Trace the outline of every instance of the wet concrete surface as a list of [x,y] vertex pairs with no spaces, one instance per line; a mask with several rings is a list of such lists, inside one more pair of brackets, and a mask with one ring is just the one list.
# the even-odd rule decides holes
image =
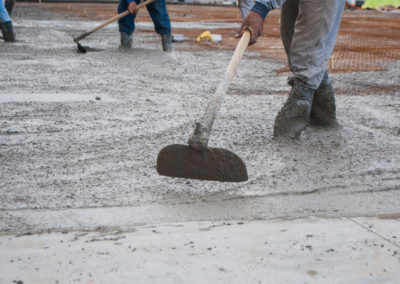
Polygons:
[[[361,51],[342,53],[330,66],[332,81],[336,91],[339,127],[332,129],[308,127],[298,141],[288,143],[272,139],[273,121],[289,90],[282,46],[277,44],[265,49],[251,48],[245,55],[215,122],[209,146],[231,150],[243,159],[247,167],[249,180],[241,183],[225,183],[172,178],[158,175],[156,169],[157,155],[162,148],[171,144],[186,144],[226,68],[236,42],[232,30],[239,25],[237,8],[206,7],[171,6],[174,32],[185,34],[185,43],[173,43],[172,54],[162,53],[160,39],[143,13],[139,16],[132,51],[118,51],[119,37],[115,23],[86,38],[83,44],[99,51],[77,54],[73,37],[94,27],[114,12],[114,5],[60,4],[28,4],[18,2],[14,12],[14,23],[18,40],[15,44],[0,42],[0,107],[0,283],[245,283],[395,283],[399,279],[400,185],[400,108],[399,85],[400,62],[395,48],[388,43],[386,53],[372,52],[371,62],[360,65]],[[386,30],[395,32],[398,26],[389,24],[393,14],[355,12],[344,16],[344,22],[356,18],[364,24],[381,18]],[[195,35],[204,28],[216,33],[223,32],[222,44],[195,43]],[[353,62],[358,69],[337,68],[339,62]],[[375,24],[370,28],[372,39],[377,33]],[[61,14],[50,12],[55,6]],[[270,20],[278,20],[275,11]],[[391,60],[381,59],[388,54]]]
[[200,118],[232,55],[232,51],[205,43],[198,46],[193,41],[173,45],[174,51],[170,54],[162,53],[160,39],[152,30],[151,24],[145,21],[137,23],[138,29],[134,36],[134,49],[126,52],[118,50],[119,37],[115,23],[87,38],[84,44],[100,50],[82,55],[75,52],[73,37],[101,23],[79,19],[70,14],[53,14],[44,8],[16,6],[14,22],[19,42],[13,44],[0,43],[1,64],[8,67],[0,70],[0,185],[2,196],[0,203],[0,230],[5,233],[56,231],[112,226],[205,220],[291,218],[310,216],[371,216],[400,212],[400,135],[399,60],[388,63],[383,71],[375,71],[332,74],[331,78],[339,94],[337,101],[339,127],[334,129],[308,127],[298,142],[283,143],[272,139],[272,129],[275,116],[285,100],[288,87],[286,83],[287,73],[278,72],[284,65],[260,56],[258,50],[250,50],[245,55],[215,123],[209,146],[231,150],[243,159],[247,167],[249,180],[242,183],[222,183],[171,178],[158,175],[155,168],[158,152],[168,144],[185,144],[192,132],[196,119]]

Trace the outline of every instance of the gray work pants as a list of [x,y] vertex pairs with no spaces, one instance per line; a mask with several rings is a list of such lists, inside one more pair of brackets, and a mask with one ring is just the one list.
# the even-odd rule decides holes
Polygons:
[[313,89],[317,89],[321,82],[328,64],[336,39],[345,2],[345,0],[287,0],[283,5],[281,11],[281,36],[288,59],[289,66],[293,74],[293,78],[299,80],[307,86]]
[[240,12],[242,19],[246,19],[245,18],[252,8],[254,4],[254,1],[252,0],[239,0],[239,4]]

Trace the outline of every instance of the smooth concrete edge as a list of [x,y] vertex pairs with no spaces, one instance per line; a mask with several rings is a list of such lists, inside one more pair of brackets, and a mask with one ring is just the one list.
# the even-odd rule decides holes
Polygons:
[[0,234],[16,234],[37,233],[55,231],[95,230],[100,227],[104,230],[113,230],[117,227],[128,227],[146,224],[155,224],[198,221],[236,220],[291,219],[304,218],[309,216],[334,218],[339,217],[381,216],[388,219],[399,218],[400,214],[400,201],[394,198],[390,204],[384,193],[369,197],[363,195],[358,198],[350,198],[345,195],[324,195],[322,199],[319,195],[281,196],[277,198],[266,197],[235,199],[211,202],[188,203],[182,204],[165,204],[132,206],[59,209],[26,209],[4,210],[0,211]]

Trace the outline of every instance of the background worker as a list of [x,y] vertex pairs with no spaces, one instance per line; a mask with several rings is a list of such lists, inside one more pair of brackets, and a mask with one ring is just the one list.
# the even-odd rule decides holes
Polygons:
[[326,70],[336,39],[344,6],[346,0],[326,0],[322,1],[304,0],[257,0],[252,9],[244,20],[236,37],[240,37],[245,29],[251,30],[250,45],[255,43],[263,31],[263,23],[269,11],[273,9],[281,8],[281,36],[292,75],[287,82],[293,87],[286,102],[277,115],[275,122],[273,136],[280,137],[298,138],[301,132],[306,126],[309,121],[314,124],[324,126],[332,126],[337,125],[335,100],[332,87]]
[[4,41],[9,42],[15,42],[15,34],[12,23],[11,19],[5,7],[3,0],[0,0],[0,28],[2,32]]
[[[172,38],[171,35],[171,28],[170,19],[166,7],[166,0],[156,0],[146,6],[155,27],[155,31],[161,36],[162,47],[163,51],[169,52],[172,50],[171,45]],[[135,29],[135,23],[134,21],[138,10],[136,6],[142,1],[139,0],[120,0],[118,7],[118,14],[128,10],[130,14],[122,18],[118,21],[121,38],[121,43],[120,47],[128,49],[132,47],[132,36]]]

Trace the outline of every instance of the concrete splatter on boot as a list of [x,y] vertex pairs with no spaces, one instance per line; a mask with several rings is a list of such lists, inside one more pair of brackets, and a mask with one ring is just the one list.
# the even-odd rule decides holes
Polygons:
[[172,47],[171,45],[172,41],[172,37],[171,34],[161,34],[162,47],[163,51],[167,52],[171,52],[172,51]]
[[132,47],[132,37],[133,33],[127,34],[129,33],[120,32],[120,36],[121,42],[119,48],[122,49],[131,49]]
[[323,79],[319,87],[315,92],[311,110],[310,115],[310,121],[309,121],[311,125],[326,126],[334,126],[338,125],[336,118],[336,108],[334,95],[332,86],[329,79],[327,71],[325,73]]
[[273,135],[275,137],[279,137],[297,139],[300,135],[300,134],[307,124],[309,119],[314,92],[316,90],[305,87],[301,82],[293,82],[291,91],[288,98],[286,102],[279,112],[275,120]]
[[2,31],[4,41],[9,42],[14,42],[16,41],[15,37],[15,33],[13,29],[13,26],[11,21],[8,22],[0,23],[0,28]]

